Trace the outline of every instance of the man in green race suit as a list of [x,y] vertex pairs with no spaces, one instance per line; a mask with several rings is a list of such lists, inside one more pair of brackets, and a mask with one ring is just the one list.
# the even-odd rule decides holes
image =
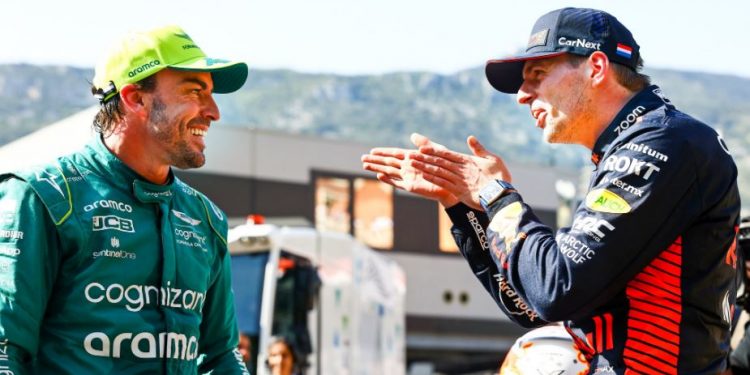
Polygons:
[[226,242],[227,224],[225,214],[203,195],[175,177],[170,167],[195,168],[204,165],[204,138],[212,121],[219,120],[219,111],[212,94],[238,91],[248,76],[246,64],[208,58],[185,32],[174,25],[132,34],[119,42],[96,68],[92,91],[102,104],[93,124],[100,135],[82,150],[38,168],[2,176],[0,186],[0,374],[248,374],[237,349],[238,335],[231,288],[230,261]]

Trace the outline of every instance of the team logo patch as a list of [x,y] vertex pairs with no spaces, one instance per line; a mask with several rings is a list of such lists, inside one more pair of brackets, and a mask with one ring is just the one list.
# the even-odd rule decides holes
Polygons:
[[500,210],[489,224],[488,228],[494,232],[496,236],[490,245],[492,251],[500,262],[505,266],[507,255],[511,252],[513,247],[518,241],[523,240],[527,235],[522,232],[518,233],[518,226],[523,209],[521,202],[514,202]]
[[606,189],[596,189],[589,192],[586,197],[586,207],[594,211],[606,213],[627,213],[631,211],[631,208],[627,201],[618,195]]
[[188,224],[192,225],[190,226],[195,226],[200,224],[201,220],[194,219],[190,217],[186,214],[182,212],[173,209],[172,211],[174,215],[174,216]]
[[538,46],[542,46],[546,45],[547,41],[547,37],[549,32],[549,29],[545,29],[540,31],[539,31],[530,36],[527,46],[527,50],[528,49]]

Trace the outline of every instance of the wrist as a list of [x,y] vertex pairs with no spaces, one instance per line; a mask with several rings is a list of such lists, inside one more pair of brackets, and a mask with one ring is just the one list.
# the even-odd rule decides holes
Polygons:
[[479,193],[479,202],[486,212],[490,206],[501,198],[511,193],[515,193],[516,189],[508,182],[501,180],[493,180],[482,188]]
[[448,195],[444,197],[440,197],[438,200],[441,205],[445,208],[449,208],[459,203],[460,202],[455,196],[451,195]]

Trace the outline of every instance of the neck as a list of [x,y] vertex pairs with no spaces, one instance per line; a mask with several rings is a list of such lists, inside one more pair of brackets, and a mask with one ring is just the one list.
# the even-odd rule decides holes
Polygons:
[[593,137],[584,144],[589,150],[593,150],[595,144],[598,139],[605,130],[611,123],[620,111],[638,92],[632,92],[617,84],[613,84],[606,88],[606,95],[596,95],[598,100],[595,104],[596,108],[600,108],[596,112],[596,117],[594,123],[594,128],[592,133]]
[[166,184],[169,176],[169,165],[165,163],[160,163],[158,158],[154,155],[149,155],[145,142],[133,140],[138,139],[145,139],[132,134],[137,127],[128,127],[127,124],[118,124],[115,132],[103,138],[103,142],[110,152],[111,152],[126,165],[149,182],[157,184]]

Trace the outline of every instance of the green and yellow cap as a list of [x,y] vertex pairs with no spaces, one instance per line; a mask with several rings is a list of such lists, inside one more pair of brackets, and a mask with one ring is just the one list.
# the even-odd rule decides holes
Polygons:
[[93,82],[95,96],[103,103],[118,93],[124,85],[137,82],[166,68],[194,71],[205,71],[211,73],[214,86],[213,93],[228,93],[236,91],[245,83],[249,70],[245,63],[207,57],[191,38],[178,26],[170,25],[146,31],[131,32],[116,44],[96,67]]

